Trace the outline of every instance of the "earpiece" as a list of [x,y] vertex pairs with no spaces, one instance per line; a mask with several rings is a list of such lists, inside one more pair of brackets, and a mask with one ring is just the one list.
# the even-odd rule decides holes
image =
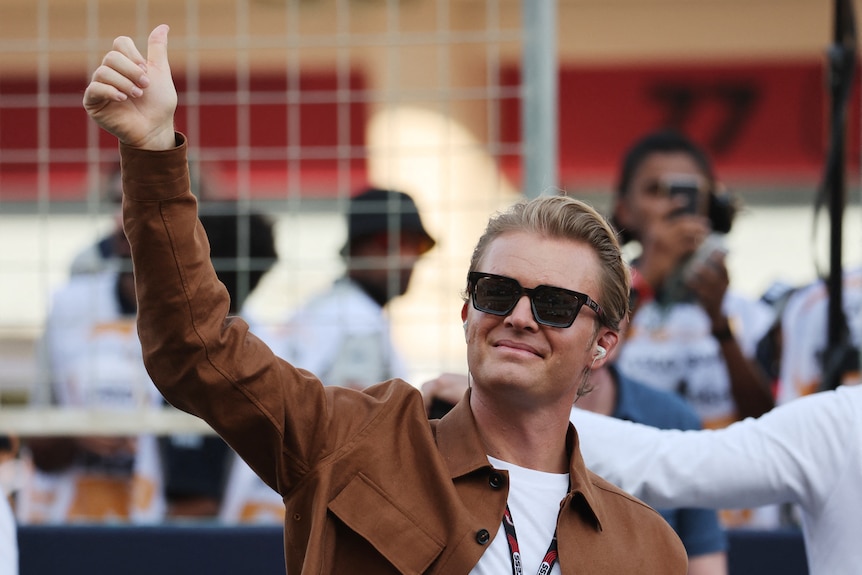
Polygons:
[[596,349],[595,358],[596,360],[604,358],[607,354],[607,350],[605,347],[601,346],[597,346]]
[[464,334],[465,336],[465,341],[467,341],[467,335],[468,325],[468,321],[465,320],[463,323]]

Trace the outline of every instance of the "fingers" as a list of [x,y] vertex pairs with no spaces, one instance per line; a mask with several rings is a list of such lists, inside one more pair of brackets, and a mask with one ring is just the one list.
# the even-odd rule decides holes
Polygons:
[[127,36],[117,37],[113,43],[113,49],[104,56],[101,66],[93,73],[92,81],[103,86],[96,88],[96,92],[103,98],[122,101],[129,97],[134,98],[140,97],[150,84],[150,80],[147,74],[149,63],[168,71],[167,46],[168,26],[163,24],[156,27],[149,36],[147,58],[143,56],[131,38]]
[[146,60],[142,55],[130,37],[126,36],[119,36],[113,41],[112,51],[120,54],[135,64],[141,67],[143,71],[146,71]]
[[106,87],[102,91],[111,95],[113,100],[122,101],[130,97],[134,99],[143,95],[143,89],[149,86],[149,79],[138,66],[134,65],[115,52],[111,52],[105,58],[102,65],[97,68],[91,80]]
[[146,72],[146,63],[130,38],[126,37],[119,37],[114,41],[113,50],[107,53],[102,62],[93,74],[91,82],[85,93],[84,103],[85,107],[94,107],[105,101],[116,101],[121,102],[130,98],[138,98],[143,94],[143,90],[151,84]]
[[167,45],[168,41],[169,25],[162,24],[156,27],[151,33],[148,39],[148,45],[147,62],[165,69],[168,67]]
[[686,283],[689,288],[695,293],[697,298],[709,315],[715,315],[720,313],[723,300],[729,284],[729,278],[722,254],[718,256],[714,255],[706,260],[690,267]]

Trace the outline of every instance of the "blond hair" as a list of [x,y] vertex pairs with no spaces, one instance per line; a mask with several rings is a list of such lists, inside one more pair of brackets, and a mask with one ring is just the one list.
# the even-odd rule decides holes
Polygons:
[[579,200],[561,195],[543,195],[531,200],[517,203],[505,211],[494,215],[489,221],[472,254],[469,271],[477,271],[489,244],[501,235],[512,232],[529,232],[550,237],[583,242],[592,247],[599,259],[601,274],[599,281],[600,294],[590,294],[603,308],[605,326],[618,331],[620,323],[629,313],[630,277],[628,267],[624,261],[615,232],[602,215],[589,205]]

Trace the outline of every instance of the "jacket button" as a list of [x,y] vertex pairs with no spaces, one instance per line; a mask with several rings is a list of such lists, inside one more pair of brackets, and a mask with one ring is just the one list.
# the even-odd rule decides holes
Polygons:
[[503,484],[503,475],[497,472],[492,472],[489,477],[489,484],[492,488],[496,489],[500,488]]
[[480,529],[476,535],[476,541],[481,545],[485,545],[489,542],[490,538],[490,533],[485,529]]

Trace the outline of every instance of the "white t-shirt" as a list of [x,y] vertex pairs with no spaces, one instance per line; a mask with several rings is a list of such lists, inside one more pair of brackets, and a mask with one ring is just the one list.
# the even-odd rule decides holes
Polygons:
[[[623,375],[652,387],[680,394],[695,410],[706,428],[724,427],[738,418],[727,369],[719,343],[712,335],[710,318],[698,303],[679,303],[664,307],[655,302],[649,302],[639,309],[633,320],[616,364]],[[774,312],[767,304],[727,291],[722,307],[744,355],[749,358],[754,356],[757,343],[767,332],[774,319]]]
[[[509,471],[509,489],[507,502],[510,510],[521,555],[524,575],[531,575],[537,572],[555,533],[560,506],[569,489],[569,474],[554,474],[525,468],[488,456],[489,461],[494,468]],[[495,575],[512,573],[512,558],[503,525],[501,521],[497,534],[470,575]],[[558,561],[549,573],[559,575],[561,571]]]
[[862,387],[854,386],[810,395],[775,408],[757,419],[749,418],[723,429],[696,431],[661,430],[573,408],[570,418],[578,431],[583,459],[590,469],[656,508],[701,506],[718,508],[747,507],[794,502],[800,509],[810,575],[857,575],[862,564],[862,546],[858,540],[862,529],[862,419]]
[[362,389],[395,377],[405,378],[407,374],[403,362],[391,342],[389,319],[382,308],[355,283],[343,277],[334,283],[331,288],[313,298],[285,322],[273,325],[261,325],[256,333],[277,355],[294,365],[314,373],[326,385],[334,385]]

